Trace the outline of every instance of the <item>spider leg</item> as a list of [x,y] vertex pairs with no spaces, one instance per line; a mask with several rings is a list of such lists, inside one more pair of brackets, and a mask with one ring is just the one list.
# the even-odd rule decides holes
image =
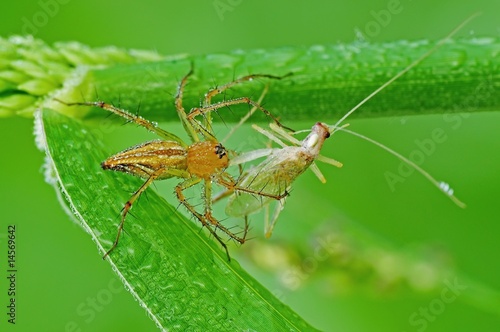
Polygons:
[[175,192],[180,203],[187,208],[187,210],[199,220],[201,224],[207,228],[214,237],[221,245],[224,249],[227,255],[228,261],[230,261],[230,257],[228,249],[226,244],[215,231],[212,227],[212,221],[207,221],[205,217],[196,211],[193,205],[189,203],[183,193],[184,190],[193,186],[201,182],[203,179],[194,177],[186,180],[181,183],[175,187]]
[[191,110],[187,116],[188,121],[193,121],[196,116],[200,115],[220,109],[226,107],[241,104],[247,104],[255,107],[260,110],[269,117],[280,127],[284,128],[288,130],[293,131],[293,129],[287,127],[280,123],[279,120],[266,109],[256,102],[251,99],[247,97],[241,97],[239,98],[231,99],[208,105],[201,107],[191,109]]
[[120,223],[118,227],[118,230],[116,238],[111,248],[104,254],[103,259],[104,259],[117,247],[121,234],[123,230],[124,224],[125,219],[129,211],[134,203],[140,196],[151,184],[156,178],[166,171],[163,169],[159,169],[150,175],[150,176],[142,185],[131,197],[125,204],[122,210],[122,214]]
[[127,121],[132,122],[146,129],[167,140],[175,141],[185,147],[188,146],[179,137],[160,128],[154,123],[145,119],[140,116],[131,113],[125,110],[104,102],[103,101],[87,102],[66,102],[56,98],[53,99],[65,105],[70,106],[88,106],[100,108],[110,112],[126,119]]
[[225,187],[230,193],[226,194],[226,192],[223,193],[223,197],[219,198],[217,196],[217,201],[224,197],[228,196],[232,193],[236,191],[237,192],[243,192],[259,196],[271,198],[277,200],[281,200],[288,196],[289,194],[288,190],[284,190],[282,194],[272,194],[264,192],[261,190],[256,190],[245,187],[238,186],[237,182],[231,179],[229,180],[224,179],[221,177],[215,181],[219,184]]
[[265,74],[253,74],[241,77],[237,79],[223,85],[210,90],[205,94],[205,106],[210,105],[211,103],[211,99],[215,96],[224,92],[228,89],[236,85],[247,81],[251,81],[257,78],[266,78],[280,80],[289,76],[293,73],[288,73],[288,74],[281,76]]
[[[212,98],[224,92],[235,85],[258,78],[282,79],[291,75],[289,72],[288,74],[281,76],[262,74],[255,74],[244,76],[223,85],[210,90],[205,95],[204,103],[202,107],[194,108],[187,115],[188,121],[196,121],[194,118],[198,115],[206,115],[206,127],[209,127],[211,123],[210,113],[224,107],[240,104],[247,104],[252,106],[252,108],[247,115],[243,117],[237,127],[241,125],[251,115],[258,109],[271,118],[279,126],[288,129],[290,128],[284,126],[267,110],[260,105],[263,98],[267,92],[268,88],[266,87],[257,102],[247,97],[232,99],[216,103],[212,103]],[[202,133],[207,139],[206,134]],[[202,126],[199,123],[198,126]]]
[[185,110],[183,106],[183,96],[185,87],[189,78],[194,72],[192,64],[190,70],[182,79],[178,85],[177,92],[175,98],[175,104],[176,110],[185,130],[188,134],[193,142],[199,142],[200,140],[198,136],[197,131],[193,125],[193,121],[188,118]]
[[243,237],[240,237],[236,235],[220,223],[212,214],[211,208],[212,204],[212,182],[210,178],[205,181],[205,196],[204,194],[205,202],[205,213],[204,217],[217,229],[221,230],[225,233],[231,238],[241,244],[245,243],[246,230]]
[[[257,109],[257,107],[252,107],[246,115],[242,117],[238,123],[232,127],[230,131],[224,138],[224,139],[220,142],[223,143],[229,139],[234,133],[239,128],[250,118]],[[264,98],[268,91],[269,85],[266,85],[258,100],[257,99],[257,104],[261,105]]]

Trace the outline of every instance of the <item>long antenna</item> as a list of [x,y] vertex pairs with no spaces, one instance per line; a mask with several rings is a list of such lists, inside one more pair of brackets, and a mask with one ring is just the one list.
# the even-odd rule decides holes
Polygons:
[[363,135],[353,131],[346,129],[342,127],[334,128],[334,130],[342,131],[366,140],[371,143],[387,151],[395,156],[412,167],[426,178],[440,190],[444,193],[458,206],[462,208],[466,208],[466,204],[461,201],[456,197],[454,196],[454,192],[448,183],[442,181],[438,181],[433,177],[429,173],[413,162],[390,148],[381,143]]
[[433,53],[445,43],[460,30],[474,18],[480,15],[480,13],[475,13],[464,21],[448,34],[445,38],[441,40],[433,47],[428,51],[421,56],[404,69],[381,86],[374,91],[354,107],[341,118],[337,122],[333,127],[339,127],[340,123],[341,123],[355,111],[382,90],[413,68]]

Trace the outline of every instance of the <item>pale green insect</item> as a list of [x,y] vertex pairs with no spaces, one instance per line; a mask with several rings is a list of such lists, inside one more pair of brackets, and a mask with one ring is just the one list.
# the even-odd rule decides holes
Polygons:
[[[324,142],[330,135],[330,130],[328,126],[319,122],[313,126],[308,136],[301,142],[289,135],[284,131],[279,131],[280,135],[295,145],[288,146],[276,136],[254,125],[254,128],[282,146],[282,148],[255,150],[232,159],[232,164],[236,165],[262,157],[267,156],[265,160],[245,173],[238,180],[238,186],[253,190],[256,194],[246,194],[237,192],[231,196],[226,207],[226,215],[237,217],[244,217],[261,209],[273,201],[277,200],[283,203],[294,180],[310,167],[322,182],[327,182],[313,161],[318,160],[323,161],[338,167],[343,166],[340,162],[318,155]],[[283,204],[278,204],[271,223],[266,216],[265,226],[266,237],[270,237],[276,221]]]
[[[235,163],[243,162],[242,158],[250,158],[259,157],[261,153],[265,153],[268,157],[257,166],[250,169],[238,182],[240,187],[251,188],[256,191],[278,196],[286,195],[287,192],[294,180],[312,165],[313,161],[317,158],[325,140],[330,136],[329,128],[325,125],[318,122],[313,126],[309,135],[301,142],[299,146],[288,146],[283,143],[281,148],[258,150],[235,158]],[[227,206],[226,211],[228,215],[235,216],[247,215],[260,210],[262,206],[274,200],[272,197],[264,197],[257,199],[252,199],[251,195],[234,195]],[[341,164],[335,162],[334,165],[341,167]],[[276,137],[272,138],[277,141]]]
[[[466,205],[453,195],[453,190],[446,182],[438,181],[427,172],[414,163],[393,150],[382,144],[364,136],[346,129],[341,123],[355,111],[383,89],[392,83],[434,52],[475,16],[472,16],[457,27],[451,33],[432,48],[369,95],[343,116],[336,124],[331,126],[318,122],[312,128],[308,136],[301,142],[281,128],[271,124],[272,133],[254,125],[252,127],[282,147],[256,150],[245,153],[231,160],[230,165],[238,165],[267,156],[265,160],[240,176],[237,182],[239,186],[254,192],[253,194],[235,191],[227,191],[218,196],[215,201],[227,196],[231,196],[226,206],[226,214],[235,217],[245,217],[264,208],[268,210],[271,201],[279,201],[270,221],[267,210],[265,224],[265,237],[270,237],[292,184],[294,180],[309,168],[314,172],[321,182],[327,182],[314,161],[316,160],[328,163],[337,167],[343,166],[340,162],[323,156],[319,154],[325,140],[336,131],[343,131],[364,139],[386,150],[414,168],[450,198],[454,203],[463,208]],[[287,140],[291,145],[285,144],[282,139]]]

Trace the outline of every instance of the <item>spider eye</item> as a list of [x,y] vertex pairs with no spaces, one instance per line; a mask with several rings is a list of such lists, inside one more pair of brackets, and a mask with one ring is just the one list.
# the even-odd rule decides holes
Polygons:
[[220,159],[221,159],[226,155],[226,151],[224,147],[223,147],[220,143],[215,146],[215,152],[219,158]]

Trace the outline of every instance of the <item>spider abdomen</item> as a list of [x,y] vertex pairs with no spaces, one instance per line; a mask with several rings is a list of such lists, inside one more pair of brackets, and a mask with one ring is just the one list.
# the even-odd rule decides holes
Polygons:
[[132,147],[118,153],[110,157],[101,163],[101,167],[106,170],[111,170],[124,172],[130,174],[144,178],[148,178],[156,171],[162,168],[166,170],[165,174],[159,176],[158,179],[164,179],[172,177],[172,173],[167,172],[167,170],[186,170],[187,166],[187,150],[177,142],[173,141],[157,140],[153,140]]

